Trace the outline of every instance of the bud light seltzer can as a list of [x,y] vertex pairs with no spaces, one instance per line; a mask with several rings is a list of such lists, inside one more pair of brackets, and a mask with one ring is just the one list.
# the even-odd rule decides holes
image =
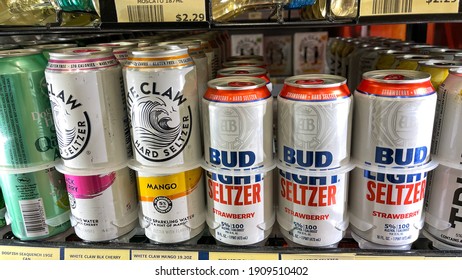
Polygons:
[[419,62],[419,67],[417,70],[425,72],[431,74],[431,82],[434,88],[438,91],[438,89],[441,84],[446,79],[449,74],[449,70],[453,68],[462,68],[462,61],[450,60],[442,60],[432,59],[428,60]]
[[67,174],[65,169],[61,170],[64,174],[69,198],[71,214],[71,221],[76,235],[83,240],[93,242],[113,240],[127,234],[139,225],[138,216],[138,204],[135,173],[127,167],[121,169],[102,174],[94,175],[75,175]]
[[228,173],[222,170],[207,168],[206,172],[207,214],[207,222],[210,233],[219,243],[229,245],[262,245],[268,237],[272,230],[275,220],[275,213],[273,201],[273,167],[246,172],[232,172]]
[[203,169],[198,167],[193,169],[173,174],[158,174],[150,170],[137,171],[138,193],[141,210],[140,223],[141,227],[144,228],[146,237],[150,239],[152,243],[181,243],[190,241],[201,234],[205,227],[205,218],[206,214],[204,194],[205,190]]
[[199,121],[199,103],[197,89],[196,68],[186,46],[166,45],[130,50],[127,62],[124,67],[124,77],[126,82],[128,111],[131,126],[132,140],[134,152],[134,159],[139,165],[164,168],[198,164],[202,159],[201,139]]
[[318,172],[312,174],[302,171],[293,171],[279,167],[279,177],[277,189],[278,193],[278,203],[277,219],[282,235],[289,241],[300,245],[312,247],[336,247],[344,236],[349,223],[348,220],[347,203],[349,171],[351,168],[342,168],[342,170]]
[[79,47],[58,50],[50,52],[50,59],[45,74],[48,86],[48,92],[51,103],[61,157],[65,167],[76,169],[111,168],[127,161],[130,147],[130,140],[121,67],[109,48],[99,47]]
[[33,240],[46,239],[61,233],[72,227],[69,218],[70,211],[64,176],[54,168],[50,168],[23,173],[0,173],[0,182],[9,218],[11,221],[11,228],[14,235],[21,240]]
[[420,167],[404,169],[388,168],[361,165],[352,170],[350,176],[348,202],[349,219],[352,235],[362,249],[390,249],[405,250],[410,249],[412,243],[418,238],[424,222],[423,207],[428,172],[437,166],[434,162],[430,162]]
[[0,51],[0,130],[2,146],[0,164],[0,169],[36,168],[52,166],[59,157],[59,154],[53,118],[47,92],[44,72],[46,65],[46,60],[39,50],[25,49]]
[[286,78],[282,89],[277,98],[278,108],[278,135],[277,139],[278,163],[288,167],[304,169],[326,169],[337,168],[349,162],[350,158],[351,129],[353,109],[352,98],[344,77],[325,74],[308,74]]
[[418,71],[408,70],[397,70],[379,70],[367,72],[363,75],[363,79],[354,93],[354,107],[352,143],[352,157],[359,163],[387,167],[410,167],[426,163],[430,157],[430,147],[432,139],[433,121],[435,115],[436,99],[436,94],[430,82],[430,74]]
[[241,171],[273,165],[273,99],[266,85],[266,81],[260,78],[244,76],[240,77],[233,76],[229,77],[217,78],[208,82],[209,87],[203,99],[204,158],[207,165],[214,168]]
[[439,87],[438,92],[438,97],[436,113],[433,132],[432,147],[431,153],[440,163],[447,162],[458,165],[462,170],[462,141],[458,141],[462,138],[462,132],[460,128],[459,118],[462,116],[462,100],[461,96],[462,86],[462,68],[458,68],[449,70],[449,75]]
[[446,244],[458,247],[459,250],[462,249],[462,170],[459,165],[451,167],[440,164],[432,173],[429,179],[428,184],[425,218],[425,223],[424,227],[425,231],[438,240]]
[[217,78],[233,76],[248,76],[261,78],[265,80],[269,91],[272,92],[272,88],[273,88],[272,84],[268,75],[268,71],[266,69],[258,67],[252,66],[242,66],[238,67],[235,67],[223,68],[217,71]]

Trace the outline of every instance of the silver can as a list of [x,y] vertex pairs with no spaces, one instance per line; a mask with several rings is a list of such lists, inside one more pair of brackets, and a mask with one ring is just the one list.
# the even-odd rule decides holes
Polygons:
[[110,168],[126,162],[130,153],[130,139],[123,84],[122,70],[120,65],[114,56],[111,49],[102,47],[79,47],[50,51],[50,58],[45,73],[53,114],[61,157],[66,168],[81,169]]
[[446,60],[433,59],[419,62],[419,66],[417,70],[425,72],[431,74],[431,82],[434,87],[437,91],[439,87],[448,76],[449,74],[449,70],[453,68],[462,68],[462,61],[450,60]]
[[362,74],[370,71],[374,70],[374,64],[376,59],[378,55],[378,51],[385,50],[388,48],[382,46],[372,46],[368,47],[359,49],[351,55],[350,60],[350,70],[348,71],[347,82],[350,92],[353,92],[362,79]]
[[430,82],[430,74],[418,71],[406,70],[377,70],[364,73],[362,81],[354,93],[354,108],[353,123],[352,156],[357,163],[375,165],[385,167],[411,167],[426,163],[430,158],[430,147],[432,139],[433,121],[435,114],[436,94]]
[[123,68],[127,97],[128,114],[130,121],[134,159],[137,164],[144,166],[168,168],[188,165],[194,165],[200,162],[202,157],[201,139],[199,121],[199,111],[196,68],[186,46],[165,45],[130,50],[127,62]]
[[102,43],[86,45],[89,47],[96,46],[107,47],[112,49],[114,55],[117,59],[121,65],[124,65],[128,57],[128,51],[133,48],[138,47],[138,43],[136,42],[122,41],[118,42]]
[[266,85],[266,81],[260,78],[250,77],[239,77],[233,76],[213,79],[207,83],[209,87],[202,101],[203,117],[204,161],[207,165],[214,168],[241,171],[273,165],[273,99]]
[[250,66],[243,66],[239,67],[235,67],[223,68],[217,71],[217,78],[233,76],[248,76],[261,78],[265,80],[266,82],[267,87],[270,92],[272,92],[273,86],[271,81],[268,75],[268,71],[266,69],[258,67]]
[[346,79],[339,76],[324,74],[308,74],[289,77],[285,79],[283,88],[277,98],[278,108],[278,132],[277,139],[278,163],[288,167],[307,170],[311,169],[322,170],[337,168],[350,162],[351,127],[352,123],[353,107],[352,97],[346,85]]

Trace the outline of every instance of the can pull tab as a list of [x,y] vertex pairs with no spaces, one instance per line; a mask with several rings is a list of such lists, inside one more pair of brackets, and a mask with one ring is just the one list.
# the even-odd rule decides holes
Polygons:
[[132,211],[126,215],[122,217],[121,218],[111,222],[111,223],[117,227],[122,228],[127,226],[134,222],[137,219],[139,219],[139,205],[137,205],[135,210]]
[[450,228],[451,227],[451,223],[448,222],[438,218],[434,216],[427,212],[425,212],[425,222],[429,225],[441,231],[442,230],[446,230]]
[[67,211],[61,214],[49,219],[46,219],[45,222],[48,226],[55,227],[61,225],[70,220],[70,210],[67,210]]
[[350,223],[361,231],[367,231],[376,228],[376,226],[372,224],[368,223],[349,213],[349,219]]
[[269,221],[264,222],[257,225],[257,229],[258,228],[262,230],[270,230],[273,226],[275,222],[276,218],[276,216],[273,211],[273,215],[270,217]]

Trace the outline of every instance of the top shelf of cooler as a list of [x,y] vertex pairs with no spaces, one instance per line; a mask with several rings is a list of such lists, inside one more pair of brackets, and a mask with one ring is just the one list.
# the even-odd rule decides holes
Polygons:
[[[251,8],[228,20],[217,20],[213,18],[211,0],[200,1],[194,0],[161,0],[157,1],[115,0],[100,1],[98,20],[84,26],[62,26],[58,22],[39,26],[0,25],[0,33],[5,34],[48,32],[56,33],[77,32],[111,32],[127,30],[133,31],[174,30],[247,29],[266,28],[270,29],[293,27],[332,27],[350,25],[388,24],[397,23],[450,22],[462,22],[462,0],[359,0],[359,5],[348,17],[336,16],[335,12],[319,12],[315,6],[306,6],[300,9],[276,9],[274,5],[259,9]],[[328,0],[325,9],[329,11],[330,4]]]

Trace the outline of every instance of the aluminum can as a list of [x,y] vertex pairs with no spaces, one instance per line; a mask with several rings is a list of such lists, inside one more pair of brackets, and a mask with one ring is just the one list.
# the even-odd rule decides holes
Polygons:
[[204,160],[207,165],[214,168],[241,171],[273,165],[273,99],[266,85],[266,81],[259,78],[245,76],[239,77],[233,76],[229,77],[217,78],[208,82],[209,87],[203,99],[203,120]]
[[286,240],[296,244],[310,247],[329,248],[337,247],[338,243],[343,239],[346,230],[349,224],[347,208],[348,194],[348,184],[350,167],[334,171],[312,173],[286,169],[280,166],[278,176],[279,180],[276,189],[278,193],[278,202],[277,219],[280,231]]
[[135,173],[127,167],[105,173],[93,175],[77,175],[67,174],[65,169],[61,170],[64,174],[70,204],[71,216],[71,223],[75,231],[75,234],[84,241],[93,242],[114,240],[132,231],[135,227],[139,226],[138,213],[138,203]]
[[440,164],[432,173],[428,181],[427,195],[425,211],[425,221],[424,230],[439,241],[452,246],[458,247],[459,250],[462,249],[462,200],[462,171],[459,166],[455,166],[451,167]]
[[277,138],[278,164],[296,169],[309,170],[325,170],[339,167],[350,162],[350,151],[353,107],[352,96],[346,85],[346,79],[340,76],[324,74],[309,74],[289,77],[285,79],[283,87],[277,98],[278,108],[278,133]]
[[226,60],[226,61],[230,61],[247,60],[251,60],[264,61],[264,57],[261,55],[237,55],[233,56],[229,56]]
[[398,55],[395,57],[395,61],[393,65],[392,64],[391,69],[413,70],[418,70],[419,64],[419,62],[423,61],[427,61],[431,59],[437,59],[440,57],[430,55],[416,54],[405,54],[401,55]]
[[49,100],[46,87],[44,72],[46,65],[46,60],[39,50],[25,49],[0,51],[0,93],[2,97],[0,101],[0,133],[2,137],[2,147],[0,161],[0,169],[35,168],[52,166],[59,158],[59,154],[54,124]]
[[439,86],[437,95],[438,97],[434,123],[432,144],[431,155],[440,162],[448,162],[459,166],[462,170],[462,142],[458,140],[462,137],[462,133],[460,130],[460,116],[462,116],[462,102],[460,95],[462,88],[462,68],[456,68],[454,69],[450,69],[449,74],[443,83]]
[[272,231],[275,221],[275,216],[273,186],[273,172],[274,166],[242,173],[228,172],[207,167],[206,171],[207,223],[209,230],[211,234],[219,244],[243,246],[250,245],[263,245]]
[[461,59],[462,61],[462,52],[459,53],[455,54],[454,55],[454,60],[460,61]]
[[332,37],[328,39],[326,57],[328,73],[331,74],[335,74],[335,57],[336,49],[343,37]]
[[362,79],[362,74],[370,71],[375,70],[374,67],[375,60],[376,60],[378,55],[378,51],[389,49],[382,46],[372,46],[370,47],[362,48],[358,49],[358,51],[353,53],[350,58],[350,70],[348,71],[347,82],[350,92],[353,92]]
[[367,48],[372,46],[372,45],[368,43],[364,43],[360,41],[354,41],[354,43],[349,45],[351,46],[347,49],[344,49],[344,54],[343,54],[341,66],[342,66],[339,76],[345,77],[347,78],[348,77],[350,72],[355,70],[352,69],[356,67],[357,67],[358,63],[357,64],[358,60],[352,60],[353,56],[356,56],[358,52],[362,49]]
[[163,174],[148,170],[137,170],[138,193],[141,210],[140,223],[141,227],[144,228],[145,234],[153,243],[184,243],[194,239],[202,233],[205,227],[206,216],[205,189],[203,169],[197,166],[196,168],[172,174],[165,173]]
[[440,59],[447,60],[453,60],[455,55],[462,52],[462,50],[458,49],[453,49],[441,47],[427,47],[429,48],[423,48],[419,49],[420,53],[432,55],[440,57]]
[[60,49],[77,47],[77,44],[73,43],[52,43],[48,44],[38,45],[32,47],[32,48],[41,50],[46,59],[49,60],[50,56],[49,53],[50,51]]
[[268,75],[268,71],[266,69],[258,67],[252,66],[239,66],[241,67],[237,67],[223,68],[217,71],[217,78],[233,76],[248,76],[261,78],[265,80],[266,81],[266,85],[269,91],[272,92],[273,86],[271,81]]
[[256,67],[260,68],[267,69],[267,66],[265,62],[258,60],[248,59],[246,60],[239,60],[227,61],[223,63],[223,68],[239,67],[246,66]]
[[95,46],[106,47],[111,48],[114,55],[119,62],[122,66],[124,65],[128,57],[128,51],[134,48],[138,47],[138,43],[134,42],[122,41],[117,42],[101,43],[95,44],[91,44],[87,46],[90,47]]
[[132,42],[136,43],[136,47],[147,47],[154,43],[156,43],[152,41],[152,40],[140,38],[133,38],[135,39],[130,39],[118,40],[112,41],[112,43],[127,42]]
[[124,67],[125,85],[127,89],[127,100],[135,162],[142,166],[159,167],[164,168],[198,164],[202,159],[199,108],[196,68],[192,59],[188,52],[188,48],[184,46],[166,45],[130,50],[128,60]]
[[453,68],[462,68],[462,61],[450,60],[444,60],[432,59],[425,61],[419,62],[419,66],[417,70],[425,72],[431,74],[431,82],[434,88],[437,90],[441,84],[446,79],[449,74],[449,70]]
[[433,161],[425,165],[407,169],[383,168],[372,166],[358,166],[351,171],[349,184],[348,205],[350,228],[353,238],[358,242],[361,249],[385,249],[408,250],[419,235],[424,223],[423,207],[427,182],[427,176],[429,171],[436,167]]
[[221,67],[219,65],[219,60],[218,55],[216,51],[208,40],[204,38],[193,36],[191,37],[185,37],[180,39],[183,40],[199,40],[201,43],[201,47],[202,47],[205,54],[206,54],[207,60],[208,72],[207,70],[208,76],[208,80],[212,80],[212,79],[216,78],[217,72]]
[[354,102],[352,152],[352,156],[356,162],[386,167],[412,167],[426,163],[430,158],[430,147],[432,139],[433,122],[435,114],[436,100],[436,93],[430,82],[430,74],[424,72],[409,70],[394,70],[378,70],[367,72],[363,75],[363,79],[354,94]]
[[71,226],[69,215],[70,211],[64,176],[53,167],[24,173],[18,169],[17,173],[0,173],[0,182],[6,206],[8,219],[11,221],[11,229],[14,235],[21,240],[40,240],[50,238],[68,230]]
[[355,40],[352,38],[344,38],[341,40],[340,41],[335,49],[335,60],[334,75],[339,75],[341,72],[342,64],[341,66],[342,61],[342,59],[341,61],[343,51],[347,44]]
[[110,48],[100,47],[79,47],[57,50],[50,52],[50,58],[45,73],[48,86],[48,92],[51,103],[61,157],[65,167],[79,170],[101,168],[111,168],[127,162],[130,152],[130,136],[126,111],[124,86],[121,67]]
[[378,55],[376,60],[374,64],[374,70],[384,70],[391,69],[394,64],[396,60],[396,55],[408,54],[408,52],[398,50],[390,49],[388,50],[383,50],[378,52]]

